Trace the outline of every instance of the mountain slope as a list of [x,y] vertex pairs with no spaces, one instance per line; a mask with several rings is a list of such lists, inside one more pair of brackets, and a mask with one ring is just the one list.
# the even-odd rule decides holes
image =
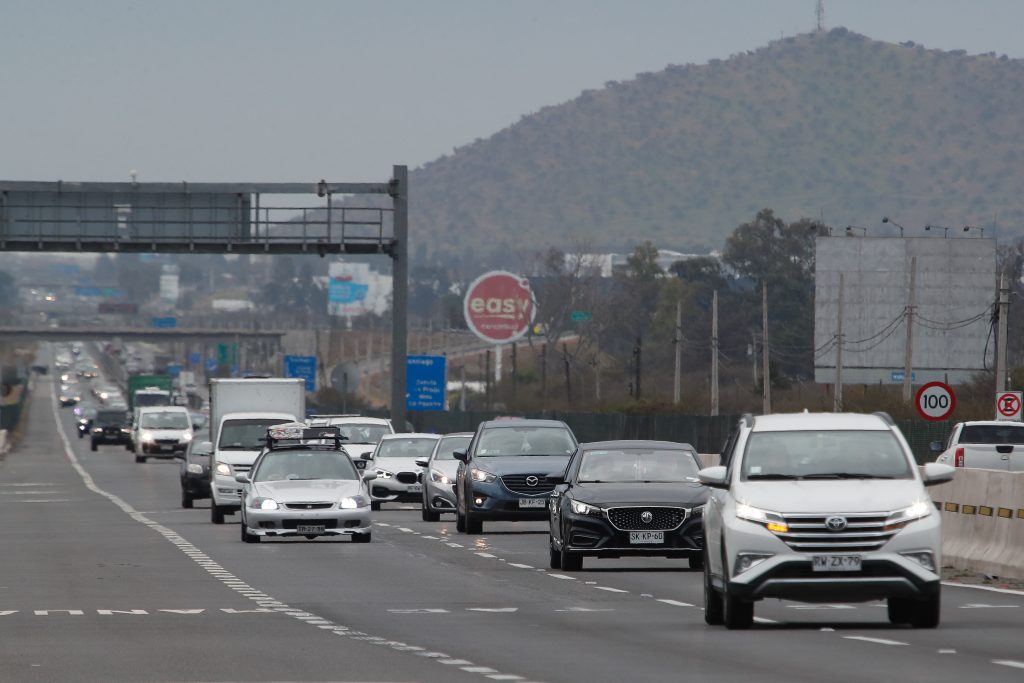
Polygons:
[[917,235],[926,223],[961,228],[966,224],[984,226],[988,236],[997,220],[1000,238],[1019,233],[1024,225],[1024,117],[1024,61],[989,55],[976,56],[873,41],[843,29],[783,39],[758,50],[701,65],[676,66],[584,93],[570,102],[546,108],[493,135],[412,171],[410,225],[417,254],[432,262],[509,263],[509,251],[585,243],[592,250],[620,250],[646,238],[665,248],[704,250],[720,248],[729,232],[765,206],[784,218],[821,217],[832,226],[861,225],[873,232],[893,229],[878,222],[886,214]]

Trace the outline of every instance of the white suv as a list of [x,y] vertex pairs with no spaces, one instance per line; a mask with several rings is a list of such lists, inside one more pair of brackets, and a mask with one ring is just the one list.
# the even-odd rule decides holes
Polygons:
[[701,470],[700,481],[713,489],[704,513],[705,556],[704,583],[706,623],[747,629],[753,621],[754,602],[767,597],[812,602],[888,601],[888,617],[893,623],[933,629],[939,623],[941,555],[940,518],[924,487],[949,481],[955,471],[950,467],[929,462],[920,473],[907,442],[887,414],[803,414],[744,416],[722,452],[722,465]]

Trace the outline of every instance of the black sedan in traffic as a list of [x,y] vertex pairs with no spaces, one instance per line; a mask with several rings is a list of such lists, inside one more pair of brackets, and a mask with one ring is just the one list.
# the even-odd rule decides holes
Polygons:
[[214,449],[208,432],[203,431],[196,433],[185,452],[175,456],[181,458],[180,475],[181,497],[181,508],[192,508],[194,499],[207,499],[211,497],[210,482],[210,456]]
[[695,450],[688,444],[658,441],[611,441],[580,444],[564,473],[550,473],[547,480],[557,482],[549,502],[550,568],[571,571],[581,570],[584,557],[662,556],[688,558],[690,568],[702,568],[703,537],[702,512],[710,491],[697,480],[700,465]]

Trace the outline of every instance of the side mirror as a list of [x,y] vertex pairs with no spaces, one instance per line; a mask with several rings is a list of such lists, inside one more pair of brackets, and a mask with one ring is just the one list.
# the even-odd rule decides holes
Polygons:
[[370,481],[376,479],[377,475],[375,471],[364,471],[362,474],[362,481]]
[[715,466],[702,469],[698,472],[698,478],[701,483],[711,488],[728,489],[727,474],[727,468],[723,466]]
[[941,453],[943,450],[942,443],[939,441],[931,441],[929,448],[932,453]]
[[468,458],[467,451],[463,450],[455,450],[453,454],[454,459],[468,464]]
[[244,474],[236,474],[235,478],[236,482],[244,484],[250,483],[250,479],[248,475]]
[[427,468],[428,466],[429,461],[426,459],[418,459],[414,461],[416,465],[422,468]]
[[956,470],[952,466],[935,463],[926,463],[922,469],[922,479],[925,486],[931,486],[946,483],[952,481]]
[[364,453],[359,456],[361,460],[367,461],[372,460],[372,453],[367,452],[369,453]]

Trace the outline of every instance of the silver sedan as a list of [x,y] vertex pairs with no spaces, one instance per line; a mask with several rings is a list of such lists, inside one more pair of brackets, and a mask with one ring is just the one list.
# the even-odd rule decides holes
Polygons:
[[456,450],[465,451],[474,435],[470,432],[448,434],[439,439],[429,458],[415,461],[418,466],[425,468],[422,477],[423,486],[422,507],[422,520],[427,521],[439,521],[441,512],[455,513],[456,507],[454,487],[459,461],[455,460],[453,454]]

